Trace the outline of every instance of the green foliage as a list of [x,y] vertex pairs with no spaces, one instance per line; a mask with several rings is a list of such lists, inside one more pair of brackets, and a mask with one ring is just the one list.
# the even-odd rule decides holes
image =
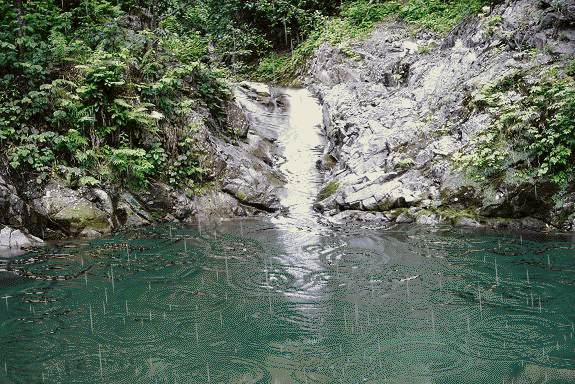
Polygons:
[[[428,1],[420,0],[375,2],[362,0],[348,2],[342,5],[339,17],[328,17],[318,14],[310,23],[306,38],[300,45],[295,46],[291,52],[282,54],[272,53],[260,60],[256,69],[255,77],[262,81],[277,81],[281,83],[286,83],[293,79],[318,47],[325,43],[338,47],[345,53],[352,57],[353,53],[349,48],[348,42],[352,39],[361,38],[370,33],[378,22],[391,21],[403,21],[412,25],[416,28],[425,28],[445,33],[450,31],[467,17],[480,11],[482,6],[489,3],[485,0],[445,1],[441,0]],[[423,47],[424,53],[432,47]]]
[[[159,0],[152,2],[135,0],[119,3],[106,0],[72,0],[65,2],[48,2],[29,0],[21,3],[0,1],[3,18],[0,22],[0,104],[0,149],[7,154],[12,168],[26,180],[31,174],[40,182],[63,169],[71,185],[97,185],[103,182],[129,187],[142,187],[150,177],[170,181],[171,177],[184,182],[189,175],[200,182],[209,171],[197,165],[197,157],[189,145],[182,147],[171,144],[180,140],[173,134],[189,123],[190,115],[216,128],[224,119],[225,103],[229,95],[227,88],[201,61],[205,60],[213,31],[194,26],[211,16],[203,2],[194,3],[176,0]],[[137,21],[145,30],[131,31],[125,28],[125,16]],[[209,110],[209,116],[195,111]]]
[[573,77],[575,77],[575,59],[573,62],[568,65],[565,71],[566,75]]
[[374,23],[384,21],[398,12],[401,8],[401,3],[394,1],[384,2],[383,4],[364,1],[359,1],[355,2],[352,2],[344,6],[341,13],[341,17],[350,21],[354,26],[366,26],[371,27]]
[[199,34],[196,30],[186,35],[185,39],[174,34],[161,38],[160,41],[161,47],[167,52],[171,53],[175,59],[185,64],[190,64],[198,61],[207,54],[207,46],[206,39]]
[[421,28],[431,29],[440,32],[448,32],[465,18],[472,14],[479,12],[482,6],[490,2],[479,0],[450,1],[438,0],[411,0],[402,2],[394,1],[389,1],[380,3],[376,3],[371,1],[355,1],[344,5],[341,14],[342,18],[349,20],[354,25],[360,27],[372,27],[374,23],[393,20],[401,20],[415,25]]
[[472,106],[488,111],[492,117],[492,122],[488,128],[478,133],[474,139],[475,150],[471,154],[456,157],[464,166],[471,166],[476,176],[483,179],[496,177],[515,163],[526,181],[545,177],[559,185],[564,185],[573,179],[572,165],[575,161],[575,83],[572,78],[562,77],[553,70],[545,73],[537,85],[530,87],[526,86],[522,80],[523,74],[518,72],[502,77],[495,83],[486,85],[474,98]]
[[109,149],[109,163],[111,167],[113,180],[120,185],[129,185],[137,187],[140,187],[144,185],[146,177],[153,169],[153,164],[149,161],[145,150],[141,148],[134,149],[126,148],[122,148],[118,149]]

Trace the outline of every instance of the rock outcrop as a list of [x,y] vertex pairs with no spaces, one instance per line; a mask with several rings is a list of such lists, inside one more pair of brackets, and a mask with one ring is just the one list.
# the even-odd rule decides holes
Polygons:
[[[483,14],[467,22],[445,37],[422,31],[416,39],[403,25],[389,24],[380,26],[366,40],[351,42],[345,52],[333,46],[323,45],[316,51],[304,82],[324,103],[324,124],[330,143],[325,149],[321,167],[331,169],[326,182],[339,185],[334,194],[317,203],[315,209],[334,216],[345,209],[384,212],[400,209],[411,210],[410,216],[396,215],[390,220],[435,223],[449,219],[452,223],[462,213],[475,219],[458,219],[456,224],[463,226],[477,226],[488,217],[506,218],[500,224],[530,216],[534,219],[568,231],[575,216],[574,194],[562,195],[560,207],[552,199],[556,191],[548,184],[510,183],[503,177],[497,182],[481,183],[470,177],[466,170],[457,167],[454,155],[470,153],[474,147],[473,139],[477,133],[488,127],[493,117],[487,109],[471,108],[472,95],[486,84],[518,71],[525,74],[525,86],[537,84],[537,73],[553,65],[564,67],[570,63],[569,57],[575,52],[575,24],[569,7],[558,9],[551,4],[520,0],[499,5],[495,9],[485,8]],[[519,226],[535,229],[530,220]],[[515,171],[511,166],[508,175]]]

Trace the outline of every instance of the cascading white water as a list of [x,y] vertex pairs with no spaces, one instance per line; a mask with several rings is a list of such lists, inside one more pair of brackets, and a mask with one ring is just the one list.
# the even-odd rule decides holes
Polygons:
[[322,111],[319,103],[307,89],[284,89],[280,91],[285,95],[288,102],[288,118],[285,124],[278,128],[278,144],[285,161],[279,168],[286,176],[288,181],[285,186],[285,192],[280,204],[288,209],[288,217],[307,222],[312,220],[313,211],[312,206],[321,186],[322,177],[316,166],[316,162],[320,159],[325,141],[322,135]]

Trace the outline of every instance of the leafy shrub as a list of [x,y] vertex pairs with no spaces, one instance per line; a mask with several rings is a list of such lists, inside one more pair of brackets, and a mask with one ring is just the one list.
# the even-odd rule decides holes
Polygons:
[[473,107],[487,110],[492,115],[492,122],[488,128],[478,133],[474,139],[475,150],[470,154],[456,157],[463,165],[474,167],[476,176],[482,179],[495,177],[514,163],[520,163],[519,167],[527,179],[546,177],[558,185],[564,185],[573,179],[572,165],[575,161],[575,82],[570,78],[561,77],[554,71],[546,72],[537,85],[530,88],[523,83],[521,72],[502,77],[495,83],[486,85],[482,91],[475,95]]
[[135,149],[125,148],[120,149],[109,149],[109,161],[112,171],[114,181],[121,185],[127,185],[137,187],[141,187],[145,184],[146,177],[153,169],[153,164],[149,162],[145,149],[139,148]]

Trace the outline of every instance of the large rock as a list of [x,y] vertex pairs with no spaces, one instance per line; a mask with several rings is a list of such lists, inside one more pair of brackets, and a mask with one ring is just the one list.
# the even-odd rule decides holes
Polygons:
[[455,227],[466,228],[479,228],[484,226],[474,219],[467,217],[462,216],[455,219],[455,224],[454,222]]
[[393,208],[408,207],[416,204],[428,197],[430,184],[428,179],[422,176],[419,171],[414,170],[401,175],[395,172],[373,172],[360,177],[350,175],[340,180],[340,187],[336,193],[335,200],[343,209],[388,210]]
[[8,226],[0,226],[0,257],[5,257],[14,255],[19,253],[22,248],[33,246],[44,245],[43,240],[34,236],[17,229],[14,229]]
[[6,181],[7,180],[0,175],[0,224],[6,224],[10,226],[19,228],[23,227],[27,228],[29,232],[38,236],[44,236],[43,231],[46,226],[46,218],[40,214],[29,204],[19,196],[15,187]]
[[241,202],[267,211],[276,211],[280,209],[280,205],[277,188],[272,181],[271,183],[269,177],[275,177],[274,175],[260,172],[251,168],[239,167],[237,176],[227,180],[223,186],[223,191],[230,193]]
[[153,220],[152,216],[132,194],[128,192],[122,192],[116,209],[116,215],[121,225],[130,226],[141,226],[150,224]]
[[[237,200],[236,204],[228,204],[234,212],[241,214],[256,213],[251,208],[271,212],[281,209],[279,196],[286,179],[276,167],[276,160],[281,156],[275,143],[278,137],[278,130],[287,123],[286,116],[282,113],[286,103],[277,90],[265,84],[249,82],[243,82],[233,87],[234,95],[234,111],[236,123],[241,125],[246,132],[242,139],[232,143],[215,138],[213,141],[219,158],[225,164],[225,168],[220,176],[222,190],[232,196]],[[214,195],[214,201],[224,201]],[[220,212],[229,212],[225,208]]]
[[231,134],[237,138],[245,138],[249,130],[250,124],[248,119],[240,104],[239,104],[234,101],[229,101],[227,107],[227,125]]
[[105,211],[109,206],[110,202],[102,190],[91,196],[96,198],[95,202],[88,200],[89,194],[84,194],[79,190],[74,190],[67,187],[62,183],[56,180],[52,180],[45,189],[43,196],[34,200],[34,206],[38,212],[64,227],[73,235],[78,235],[84,230],[89,231],[89,230],[103,234],[110,233],[112,229],[111,213]]

